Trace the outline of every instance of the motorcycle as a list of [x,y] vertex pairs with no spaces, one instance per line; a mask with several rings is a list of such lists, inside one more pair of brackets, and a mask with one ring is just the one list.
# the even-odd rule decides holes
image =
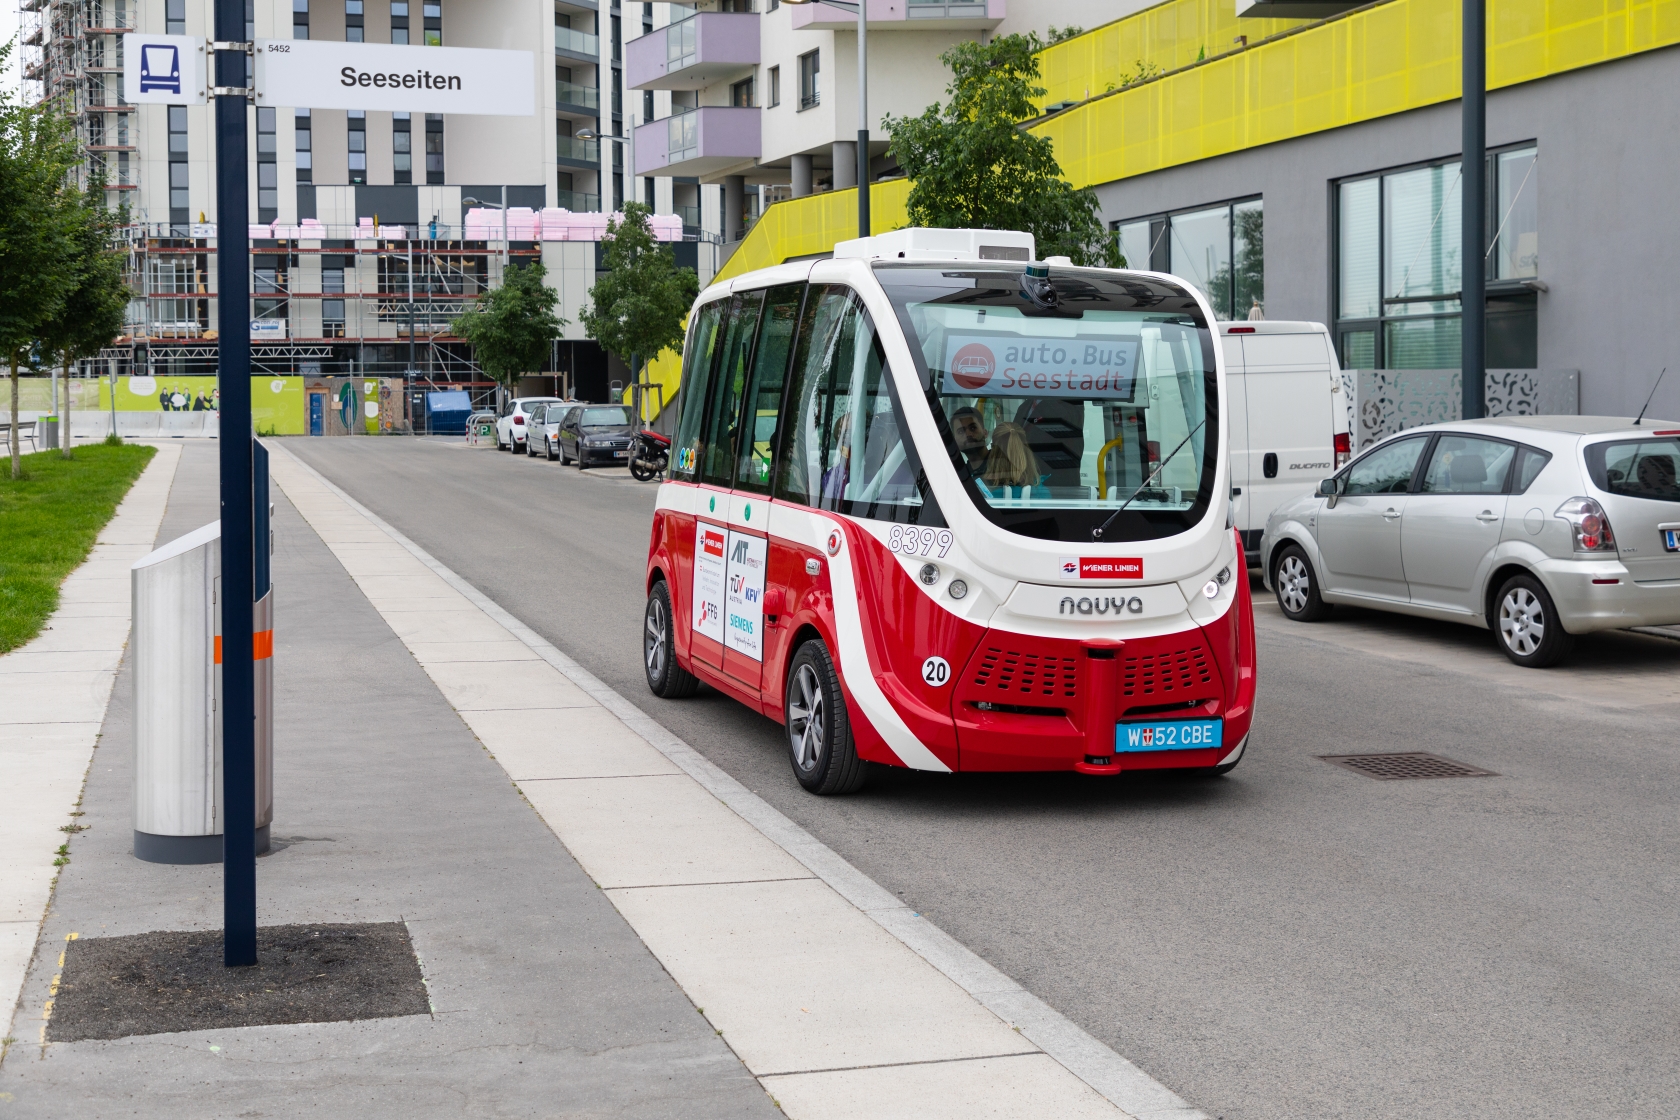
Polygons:
[[671,439],[647,428],[640,432],[636,450],[629,464],[630,473],[636,480],[645,482],[663,478],[668,467]]

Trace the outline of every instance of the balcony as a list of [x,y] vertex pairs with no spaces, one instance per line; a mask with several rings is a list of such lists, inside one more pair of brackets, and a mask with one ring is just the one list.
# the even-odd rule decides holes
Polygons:
[[[900,31],[955,30],[994,30],[1006,16],[1006,0],[973,0],[969,3],[950,0],[868,0],[869,33]],[[794,30],[820,30],[855,31],[857,22],[855,13],[822,4],[803,4],[792,9],[792,26]]]
[[590,61],[597,61],[599,54],[599,39],[596,35],[575,31],[566,27],[554,27],[555,52],[581,58]]
[[599,141],[583,140],[568,136],[558,136],[557,141],[557,157],[560,163],[593,167],[599,165]]
[[591,86],[584,86],[561,79],[556,80],[556,100],[558,108],[581,110],[592,116],[599,116],[600,92],[598,88]]
[[558,207],[574,212],[581,213],[600,212],[600,195],[574,191],[560,188],[557,192],[557,203]]
[[703,176],[720,173],[745,161],[756,159],[761,149],[761,110],[757,108],[707,106],[638,126],[635,132],[635,168],[638,175]]
[[749,76],[759,60],[759,16],[752,13],[701,12],[630,41],[626,47],[626,82],[632,89],[695,90],[729,79]]

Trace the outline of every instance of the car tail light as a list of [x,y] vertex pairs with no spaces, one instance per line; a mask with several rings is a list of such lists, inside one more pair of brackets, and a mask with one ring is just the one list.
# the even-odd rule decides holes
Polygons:
[[1349,433],[1344,432],[1334,434],[1335,465],[1338,470],[1351,459],[1351,438]]
[[517,426],[523,426],[525,422],[524,416],[516,414],[513,418],[513,424]]
[[1595,500],[1585,497],[1575,497],[1562,504],[1554,515],[1569,522],[1572,526],[1574,551],[1583,553],[1616,552],[1616,545],[1612,529],[1602,508]]

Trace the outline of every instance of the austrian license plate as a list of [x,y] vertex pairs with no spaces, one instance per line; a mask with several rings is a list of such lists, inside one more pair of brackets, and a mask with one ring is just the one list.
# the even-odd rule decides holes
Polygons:
[[629,458],[631,454],[630,450],[626,449],[627,450],[618,450],[614,452],[614,458]]
[[1665,550],[1672,552],[1680,552],[1680,530],[1669,529],[1663,531],[1663,541]]
[[1167,721],[1152,723],[1121,723],[1117,725],[1116,753],[1213,748],[1222,745],[1222,719]]

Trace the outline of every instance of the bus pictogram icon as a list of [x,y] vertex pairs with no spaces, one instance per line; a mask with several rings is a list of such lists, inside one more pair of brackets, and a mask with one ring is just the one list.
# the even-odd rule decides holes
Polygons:
[[178,47],[168,44],[146,44],[141,46],[140,89],[142,93],[162,90],[178,94],[182,92]]

